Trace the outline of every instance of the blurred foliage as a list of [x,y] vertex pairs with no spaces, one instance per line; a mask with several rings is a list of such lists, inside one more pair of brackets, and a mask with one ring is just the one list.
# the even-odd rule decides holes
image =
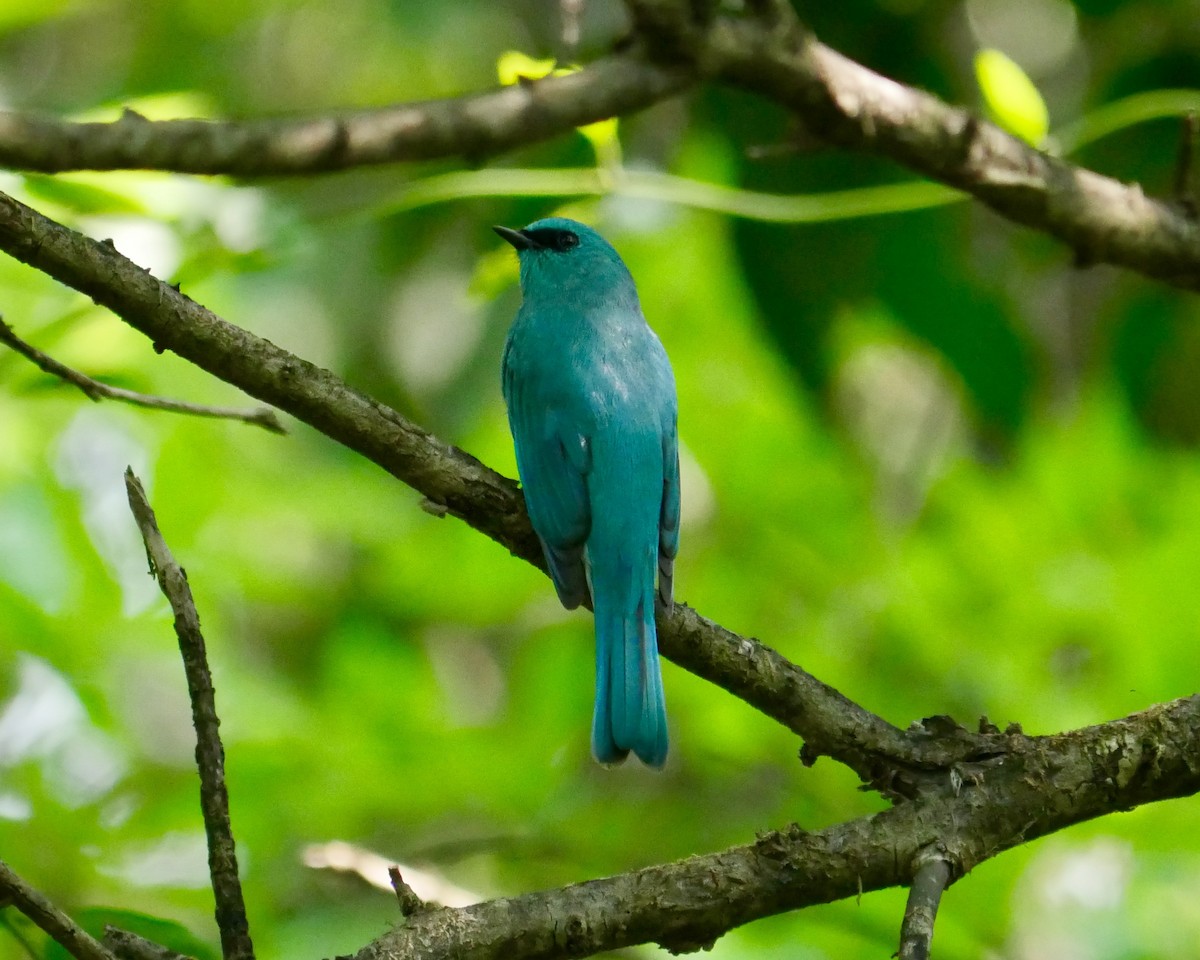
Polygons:
[[[1053,733],[1195,691],[1200,600],[1191,580],[1200,536],[1200,335],[1194,298],[1106,268],[1074,271],[1066,251],[971,204],[797,226],[738,220],[641,196],[570,201],[498,196],[397,209],[396,192],[455,166],[433,163],[296,181],[241,183],[142,173],[0,178],[1,188],[117,247],[225,317],[328,367],[511,476],[515,471],[498,384],[499,349],[518,300],[512,259],[487,227],[561,212],[595,222],[625,255],[677,370],[685,460],[680,594],[710,618],[765,641],[897,724],[941,712]],[[249,427],[92,404],[8,352],[0,354],[0,855],[63,906],[89,918],[117,909],[177,924],[215,945],[185,689],[167,611],[148,576],[120,482],[127,463],[146,479],[166,537],[189,573],[210,644],[253,932],[263,955],[326,956],[351,952],[397,920],[394,898],[350,872],[319,868],[336,840],[420,867],[479,896],[518,893],[752,840],[754,831],[795,821],[812,829],[882,807],[834,763],[801,768],[795,739],[724,692],[665,665],[674,747],[666,772],[597,768],[587,755],[592,659],[588,616],[560,611],[545,578],[459,523],[422,513],[415,494],[301,424],[285,439]],[[624,29],[619,3],[588,3],[581,50],[562,49],[554,2],[343,0],[6,0],[0,7],[0,103],[67,115],[249,116],[312,112],[455,94],[493,85],[502,52],[586,63]],[[1200,21],[1184,0],[850,0],[802,8],[819,37],[877,69],[955,101],[981,106],[972,63],[978,48],[1003,50],[1041,92],[1055,127],[1086,121],[1120,97],[1195,85]],[[983,864],[948,894],[937,932],[939,957],[1193,957],[1200,933],[1194,798],[1080,827]],[[777,107],[714,88],[620,121],[620,156],[627,167],[782,193],[854,189],[912,179],[876,158],[809,150]],[[149,343],[88,301],[8,259],[0,259],[4,317],[23,337],[93,376],[196,402],[237,403],[230,389]],[[717,942],[713,957],[880,957],[894,950],[903,890],[756,923]],[[1162,193],[1170,186],[1178,124],[1124,120],[1077,154],[1084,163]],[[565,136],[506,157],[497,167],[589,167],[597,156],[584,136]],[[40,935],[11,910],[1,913],[0,959],[44,950]]]

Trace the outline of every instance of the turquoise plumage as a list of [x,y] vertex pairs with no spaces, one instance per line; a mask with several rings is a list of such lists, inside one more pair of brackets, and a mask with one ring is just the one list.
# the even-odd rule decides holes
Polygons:
[[518,250],[523,303],[508,335],[503,358],[503,389],[527,508],[561,602],[570,610],[592,597],[596,635],[596,695],[592,735],[593,753],[601,763],[620,763],[631,750],[647,765],[662,767],[669,746],[655,625],[655,597],[668,606],[672,603],[673,564],[678,548],[680,507],[676,391],[667,353],[643,316],[632,276],[615,250],[593,229],[566,218],[547,218],[520,230],[494,229]]

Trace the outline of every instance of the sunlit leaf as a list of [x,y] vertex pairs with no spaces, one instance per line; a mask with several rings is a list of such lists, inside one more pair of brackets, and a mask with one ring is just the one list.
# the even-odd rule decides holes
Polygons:
[[523,79],[539,79],[551,74],[555,67],[556,62],[554,58],[536,59],[518,51],[506,51],[497,59],[497,72],[500,83],[506,86],[513,85]]
[[1049,117],[1045,102],[1034,83],[1019,65],[999,50],[989,48],[978,51],[975,58],[975,73],[989,114],[998,125],[1034,146],[1040,146],[1045,139],[1049,128]]

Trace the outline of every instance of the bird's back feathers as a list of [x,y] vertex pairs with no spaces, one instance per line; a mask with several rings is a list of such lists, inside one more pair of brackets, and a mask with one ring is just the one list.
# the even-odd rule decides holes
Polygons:
[[589,227],[556,217],[515,232],[530,245],[520,250],[523,303],[505,344],[503,387],[527,506],[561,601],[570,609],[587,599],[589,588],[595,610],[597,687],[592,749],[602,763],[620,762],[630,750],[651,766],[662,766],[667,753],[667,732],[654,617],[656,593],[668,605],[672,598],[673,564],[678,548],[680,503],[674,378],[664,350],[642,315],[631,276],[614,250]]

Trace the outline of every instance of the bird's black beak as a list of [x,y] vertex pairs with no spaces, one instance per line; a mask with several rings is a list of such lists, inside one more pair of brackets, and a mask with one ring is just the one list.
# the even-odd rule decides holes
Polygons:
[[517,230],[502,226],[493,226],[493,230],[501,237],[519,251],[529,250],[538,248],[538,244],[522,230]]

